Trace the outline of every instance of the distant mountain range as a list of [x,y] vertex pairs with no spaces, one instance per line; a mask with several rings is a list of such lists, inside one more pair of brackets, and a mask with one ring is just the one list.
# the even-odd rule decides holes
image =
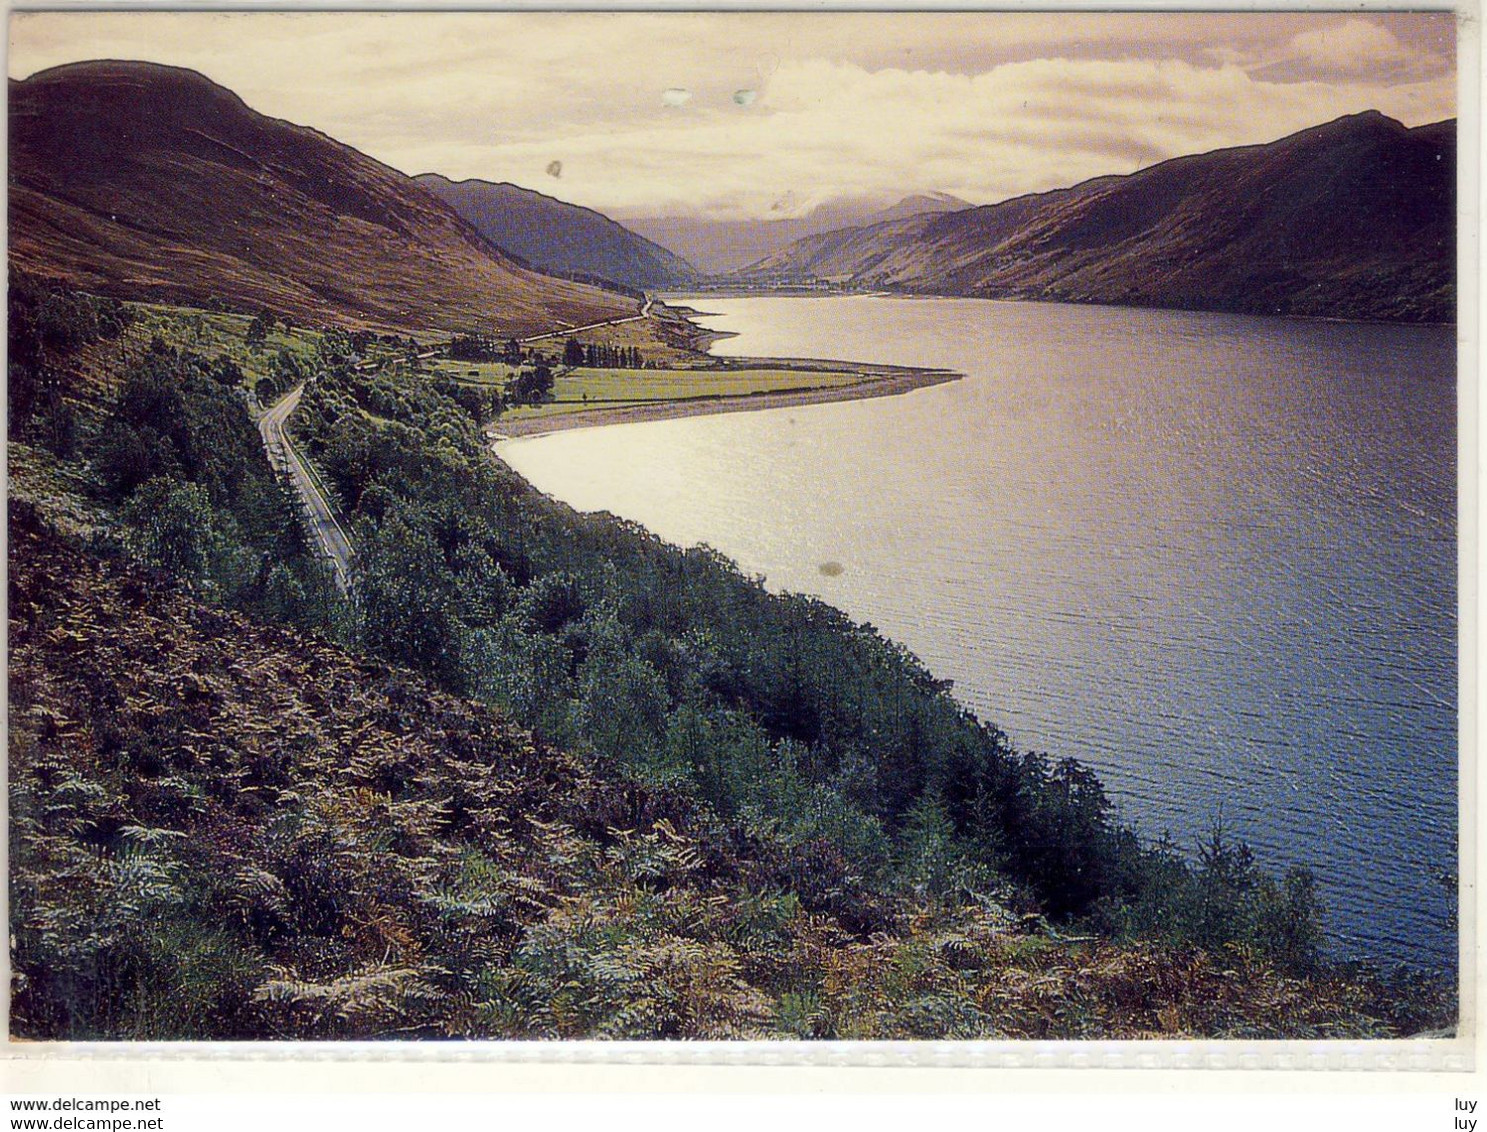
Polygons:
[[451,206],[491,243],[544,273],[616,283],[641,290],[684,286],[697,280],[699,271],[682,257],[642,237],[596,211],[574,205],[517,185],[473,179],[455,182],[439,174],[422,174],[413,179]]
[[720,220],[695,217],[620,216],[627,228],[682,255],[706,274],[715,275],[735,271],[779,250],[804,237],[850,226],[869,225],[916,213],[940,213],[973,207],[967,202],[943,192],[910,196],[885,207],[885,201],[866,198],[832,201],[799,216],[764,219]]
[[253,112],[239,97],[195,72],[147,63],[100,61],[58,67],[9,84],[9,263],[100,293],[200,305],[219,300],[239,309],[260,304],[305,322],[337,322],[395,329],[524,333],[633,315],[636,304],[626,296],[531,271],[498,250],[449,207],[405,175],[317,132]]
[[1455,313],[1455,120],[1413,128],[1371,110],[1302,131],[1272,143],[1177,158],[1128,176],[1102,177],[1068,188],[950,213],[910,215],[809,236],[735,273],[740,281],[787,283],[821,281],[912,292],[1352,318],[1451,321]]
[[885,208],[883,200],[841,200],[789,219],[611,218],[513,185],[405,175],[313,130],[257,114],[232,93],[193,71],[146,63],[101,61],[54,68],[10,85],[9,262],[105,294],[196,304],[263,305],[296,319],[403,329],[521,334],[633,314],[633,299],[615,292],[694,285],[705,272],[752,284],[830,283],[910,292],[1358,318],[1450,321],[1455,305],[1455,121],[1409,128],[1374,111],[1350,116],[1269,143],[1173,159],[1129,176],[1112,176],[976,208],[943,192],[910,197]]

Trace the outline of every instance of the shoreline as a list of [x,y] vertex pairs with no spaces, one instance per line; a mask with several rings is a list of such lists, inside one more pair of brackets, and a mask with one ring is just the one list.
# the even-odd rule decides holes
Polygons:
[[[863,366],[861,381],[839,386],[693,398],[597,408],[524,421],[496,422],[485,431],[492,443],[518,439],[528,439],[572,429],[605,427],[612,425],[852,401],[905,394],[916,390],[959,380],[964,376],[956,371]],[[816,364],[817,371],[826,370],[831,363]],[[728,359],[732,361],[760,361],[766,359]],[[768,359],[777,363],[791,359]]]
[[805,285],[759,286],[754,288],[740,283],[738,287],[722,288],[716,291],[671,293],[677,302],[720,298],[800,297],[885,298],[916,300],[969,299],[980,301],[1106,307],[1129,310],[1221,315],[1327,323],[1343,323],[1400,326],[1457,327],[1460,319],[1438,320],[1379,316],[1319,314],[1219,306],[1182,306],[1156,303],[1138,304],[1105,299],[1084,299],[1067,296],[1035,295],[1013,293],[979,294],[884,289],[858,290],[817,289]]

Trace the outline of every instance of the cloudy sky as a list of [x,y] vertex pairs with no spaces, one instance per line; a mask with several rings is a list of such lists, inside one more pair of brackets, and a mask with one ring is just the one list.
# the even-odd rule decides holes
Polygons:
[[1114,14],[954,13],[399,13],[379,14],[33,13],[11,17],[9,74],[19,79],[46,67],[87,58],[145,59],[194,68],[235,91],[260,112],[317,128],[406,172],[508,180],[622,216],[666,214],[726,217],[797,215],[840,195],[896,197],[939,189],[982,204],[1107,173],[1127,173],[1172,156],[1268,139],[1370,107],[1415,126],[1456,113],[1455,26],[1451,13]]

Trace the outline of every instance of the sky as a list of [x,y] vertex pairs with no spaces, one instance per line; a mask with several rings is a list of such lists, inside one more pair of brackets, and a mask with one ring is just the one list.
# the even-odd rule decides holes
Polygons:
[[1413,126],[1454,116],[1456,109],[1455,17],[1450,13],[919,13],[413,13],[14,13],[9,28],[9,75],[19,79],[47,67],[90,58],[141,59],[193,68],[236,92],[257,111],[313,127],[405,172],[513,182],[618,216],[678,215],[730,219],[799,216],[832,199],[948,192],[978,205],[1138,168],[1179,155],[1265,141],[1346,114],[1374,108]]

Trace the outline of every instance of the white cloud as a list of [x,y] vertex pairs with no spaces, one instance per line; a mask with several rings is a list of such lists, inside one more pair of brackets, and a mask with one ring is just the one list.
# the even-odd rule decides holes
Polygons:
[[1341,23],[1297,34],[1291,41],[1290,47],[1301,58],[1314,65],[1347,74],[1353,74],[1376,69],[1381,65],[1399,63],[1409,59],[1411,54],[1387,28],[1367,20],[1354,18]]

